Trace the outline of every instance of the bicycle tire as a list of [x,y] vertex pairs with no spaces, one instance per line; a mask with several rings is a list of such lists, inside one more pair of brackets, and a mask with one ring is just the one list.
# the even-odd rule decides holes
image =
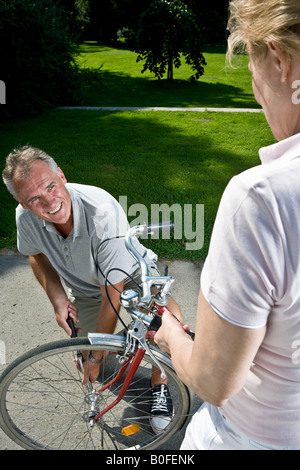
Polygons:
[[[120,362],[117,355],[122,355],[125,347],[125,338],[121,336],[103,334],[100,343],[92,346],[87,338],[78,338],[57,341],[43,345],[22,355],[7,367],[0,378],[0,425],[3,430],[12,440],[25,449],[46,450],[96,449],[101,450],[145,449],[150,450],[158,448],[175,434],[184,424],[189,414],[190,406],[190,392],[177,376],[172,366],[170,358],[154,347],[150,346],[152,353],[162,364],[166,372],[175,412],[172,421],[162,433],[155,435],[152,430],[149,422],[150,379],[153,362],[146,352],[146,354],[133,380],[122,401],[102,416],[92,429],[88,423],[86,407],[90,397],[81,383],[81,375],[73,363],[77,350],[102,350],[108,352],[105,363],[100,370],[104,378],[107,370],[112,371],[114,367],[120,368]],[[110,400],[115,399],[121,384],[118,383],[104,394],[97,395],[98,412],[101,407],[100,400],[109,400],[108,394],[113,394]],[[128,436],[126,430],[139,429]],[[99,388],[97,380],[94,385]]]

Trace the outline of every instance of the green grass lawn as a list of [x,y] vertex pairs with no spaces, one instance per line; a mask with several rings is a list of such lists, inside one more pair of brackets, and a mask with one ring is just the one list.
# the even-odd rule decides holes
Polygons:
[[[205,259],[213,223],[221,195],[230,178],[235,174],[259,163],[257,151],[262,145],[268,145],[274,141],[263,114],[238,113],[154,112],[145,111],[139,112],[70,111],[52,110],[39,117],[0,123],[0,145],[2,165],[5,157],[13,147],[28,144],[42,148],[56,159],[69,181],[100,186],[116,197],[127,196],[128,209],[134,204],[143,204],[147,209],[150,222],[153,204],[180,204],[181,208],[190,203],[195,211],[197,204],[204,204],[204,245],[201,250],[185,250],[185,238],[178,240],[150,240],[145,242],[162,257],[196,260]],[[14,212],[16,204],[2,183],[0,189],[2,204],[0,224],[1,247],[10,246],[15,244]],[[135,220],[140,214],[132,212],[130,221]],[[201,230],[200,224],[193,229]]]
[[[0,147],[2,168],[6,157],[12,148],[27,144],[42,148],[56,159],[70,182],[78,182],[102,187],[119,199],[126,196],[128,218],[130,222],[141,221],[144,216],[150,223],[154,215],[154,209],[165,203],[169,207],[175,204],[182,208],[182,218],[187,205],[193,209],[193,231],[202,232],[201,222],[196,217],[196,209],[204,204],[204,243],[202,249],[186,250],[185,227],[182,221],[182,237],[169,240],[149,240],[143,241],[162,257],[198,260],[205,258],[217,209],[223,191],[231,176],[259,163],[258,152],[259,147],[275,142],[262,113],[158,112],[144,111],[128,112],[50,110],[39,117],[0,122]],[[186,65],[175,71],[175,81],[171,84],[164,80],[158,81],[149,73],[141,74],[141,64],[136,64],[136,54],[125,49],[122,44],[118,49],[87,41],[82,45],[79,60],[83,68],[92,69],[95,73],[86,73],[87,104],[93,106],[118,106],[257,107],[252,93],[250,74],[247,68],[247,56],[238,56],[239,67],[233,70],[226,65],[224,45],[206,47],[204,53],[207,63],[204,76],[197,82],[188,81],[192,71]],[[0,248],[14,246],[16,242],[14,215],[16,203],[1,182],[0,191],[2,205],[0,223]],[[143,205],[147,213],[139,213],[135,204]]]
[[252,93],[250,73],[247,68],[248,58],[240,55],[236,60],[237,65],[234,69],[227,64],[225,59],[226,45],[206,46],[203,51],[207,64],[204,75],[197,81],[191,82],[188,78],[193,74],[191,69],[182,59],[182,66],[174,71],[174,83],[169,83],[164,79],[158,80],[148,71],[141,75],[142,62],[136,63],[137,54],[124,48],[121,43],[119,48],[115,48],[101,45],[96,42],[86,42],[80,46],[81,55],[77,59],[82,67],[97,70],[100,84],[97,80],[93,86],[92,80],[87,88],[86,105],[95,106],[152,106],[193,107],[258,107]]

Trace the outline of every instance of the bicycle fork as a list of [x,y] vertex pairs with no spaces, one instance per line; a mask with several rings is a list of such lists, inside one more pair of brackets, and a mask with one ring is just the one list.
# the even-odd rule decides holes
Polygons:
[[[124,396],[143,358],[146,351],[142,347],[138,347],[138,349],[133,359],[129,369],[127,373],[120,391],[116,399],[102,410],[93,417],[91,417],[93,424],[90,419],[90,425],[93,426],[99,419],[101,417],[120,402]],[[128,358],[123,364],[119,372],[114,379],[96,391],[96,393],[100,393],[110,387],[119,380],[123,375],[131,359],[132,358]]]
[[[147,330],[144,325],[142,325],[140,321],[136,321],[128,334],[129,337],[128,342],[128,347],[124,354],[125,359],[117,375],[112,380],[96,391],[92,391],[89,395],[91,398],[91,409],[89,418],[90,426],[93,427],[95,423],[106,413],[120,402],[124,396],[146,352],[151,357],[153,362],[160,371],[163,379],[167,378],[165,371],[152,353],[145,339],[145,335]],[[97,395],[104,391],[120,380],[128,366],[131,361],[131,363],[118,396],[114,401],[97,413],[93,408],[95,408],[95,404],[94,400],[96,399]],[[92,344],[93,342],[93,334],[89,334],[89,338]],[[136,339],[138,342],[138,346],[136,352],[135,349]],[[95,345],[97,342],[95,339]]]

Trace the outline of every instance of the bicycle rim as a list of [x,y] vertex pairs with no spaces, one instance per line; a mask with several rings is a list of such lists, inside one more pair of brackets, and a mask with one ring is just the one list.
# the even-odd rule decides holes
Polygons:
[[163,365],[168,377],[168,383],[174,407],[174,417],[165,430],[158,435],[154,434],[149,420],[151,403],[150,384],[152,369],[152,360],[146,353],[122,400],[98,420],[92,428],[89,423],[91,404],[91,395],[81,383],[82,377],[74,363],[78,350],[107,350],[105,362],[100,371],[98,379],[94,384],[93,403],[98,414],[117,398],[126,374],[119,381],[102,392],[98,390],[119,372],[121,366],[120,357],[124,351],[125,341],[122,336],[110,335],[102,335],[102,342],[92,347],[87,338],[78,338],[70,340],[63,340],[47,344],[25,354],[12,363],[3,373],[0,380],[0,424],[5,433],[20,446],[26,449],[85,450],[155,449],[165,442],[182,427],[188,416],[190,405],[190,396],[188,390],[178,378],[172,367],[170,359],[154,347],[150,349]]

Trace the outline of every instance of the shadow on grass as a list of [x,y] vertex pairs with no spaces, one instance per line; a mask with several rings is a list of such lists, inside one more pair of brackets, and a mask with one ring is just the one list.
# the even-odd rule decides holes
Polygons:
[[[116,45],[112,46],[91,41],[81,44],[80,49],[83,58],[99,53],[99,57],[91,62],[100,65],[99,69],[88,68],[85,90],[86,94],[84,104],[88,106],[120,106],[147,107],[151,106],[190,107],[259,107],[254,98],[252,90],[246,91],[240,86],[240,77],[235,75],[231,67],[227,78],[225,60],[226,44],[213,44],[204,46],[203,53],[221,55],[222,59],[211,60],[215,63],[208,73],[206,69],[203,76],[197,81],[188,79],[189,74],[192,75],[192,70],[188,71],[184,68],[174,69],[175,78],[173,82],[169,82],[165,79],[158,80],[150,73],[140,74],[142,66],[132,67],[135,60],[135,54],[129,62],[132,68],[130,72],[124,69],[123,57],[128,60],[127,55],[118,54],[118,50],[123,50],[132,53],[124,43],[119,41]],[[115,56],[115,64],[120,70],[107,70],[105,59],[107,51]],[[229,79],[234,83],[225,83]],[[83,65],[82,71],[86,70]]]
[[253,97],[253,93],[247,93],[240,87],[224,84],[220,82],[214,77],[207,77],[206,80],[212,80],[212,84],[202,80],[191,81],[176,79],[171,83],[164,79],[158,80],[144,76],[140,77],[134,77],[121,73],[111,72],[103,70],[94,73],[94,79],[87,83],[85,88],[86,96],[84,101],[84,105],[91,106],[143,106],[147,107],[151,106],[182,107],[240,107],[249,108],[258,106]]
[[[192,204],[193,208],[198,204],[205,204],[205,242],[202,250],[186,252],[185,239],[175,240],[154,240],[149,244],[160,256],[172,258],[203,259],[206,255],[212,228],[220,198],[227,183],[233,175],[259,163],[255,149],[268,143],[270,136],[263,116],[233,113],[174,113],[136,112],[72,111],[53,110],[37,118],[0,124],[0,147],[3,167],[5,157],[14,147],[28,144],[41,148],[54,157],[69,181],[102,187],[117,198],[127,195],[127,206],[142,204],[146,206],[150,217],[152,204],[181,204]],[[0,222],[0,235],[9,239],[14,236],[14,211],[16,203],[8,194],[6,189],[2,183],[0,190],[3,210]],[[140,215],[132,214],[130,221]],[[245,138],[248,142],[245,150]]]

